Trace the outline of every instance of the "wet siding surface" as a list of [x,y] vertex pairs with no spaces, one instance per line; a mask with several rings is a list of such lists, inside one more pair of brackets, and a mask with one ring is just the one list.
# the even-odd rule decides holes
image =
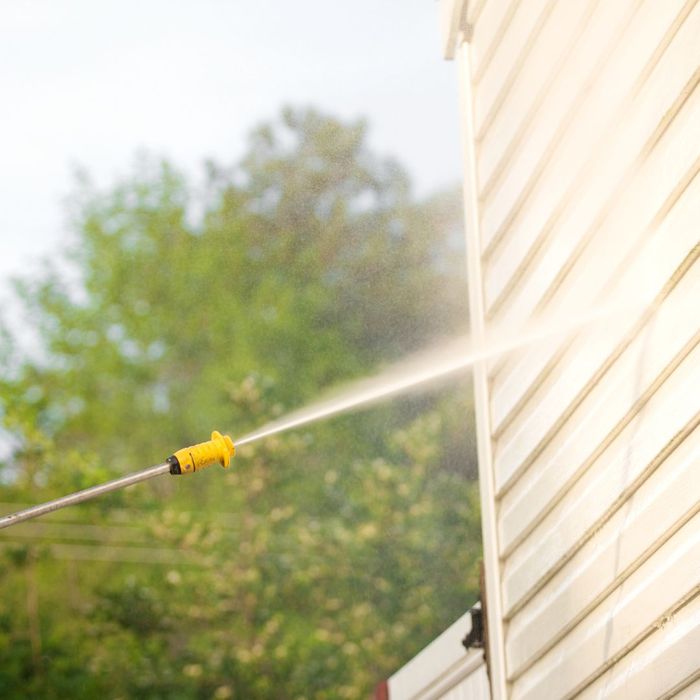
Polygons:
[[700,176],[700,4],[694,0],[580,0],[489,0],[467,4],[470,43],[459,46],[455,58],[464,64],[469,114],[465,150],[473,165],[464,190],[476,210],[468,232],[473,250],[471,292],[484,326],[525,327],[535,316],[571,315],[621,299],[637,301],[626,311],[591,329],[516,352],[484,367],[486,390],[479,399],[480,440],[488,442],[481,480],[489,478],[493,528],[490,538],[492,568],[497,568],[506,692],[512,698],[635,697],[693,696],[700,673]]

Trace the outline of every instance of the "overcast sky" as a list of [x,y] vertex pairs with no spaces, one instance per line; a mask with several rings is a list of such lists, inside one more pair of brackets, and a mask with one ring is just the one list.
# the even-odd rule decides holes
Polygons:
[[127,170],[139,148],[162,155],[194,174],[205,157],[229,164],[241,156],[247,131],[259,121],[275,116],[282,104],[313,105],[343,117],[368,117],[372,144],[380,153],[396,156],[408,169],[421,195],[461,179],[457,91],[454,65],[441,60],[437,2],[430,0],[12,0],[0,4],[0,274],[3,278],[27,268],[28,261],[57,250],[66,235],[62,201],[71,189],[73,167],[80,164],[103,185]]

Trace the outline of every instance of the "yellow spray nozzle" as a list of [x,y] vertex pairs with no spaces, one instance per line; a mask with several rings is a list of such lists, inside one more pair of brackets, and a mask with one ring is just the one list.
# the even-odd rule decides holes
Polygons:
[[170,474],[183,474],[192,473],[205,468],[213,464],[218,463],[225,468],[229,467],[231,457],[235,454],[235,448],[232,439],[227,435],[223,435],[216,430],[212,432],[210,440],[189,447],[183,448],[174,453],[168,460],[171,465]]

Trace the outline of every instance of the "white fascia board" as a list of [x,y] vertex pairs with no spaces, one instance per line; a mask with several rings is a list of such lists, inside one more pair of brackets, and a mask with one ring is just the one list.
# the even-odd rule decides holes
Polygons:
[[429,689],[431,697],[437,685],[442,685],[442,681],[453,683],[457,673],[461,679],[484,664],[483,649],[465,650],[462,641],[471,630],[471,615],[469,611],[463,615],[398,671],[388,679],[390,700],[408,700],[418,697],[423,697]]

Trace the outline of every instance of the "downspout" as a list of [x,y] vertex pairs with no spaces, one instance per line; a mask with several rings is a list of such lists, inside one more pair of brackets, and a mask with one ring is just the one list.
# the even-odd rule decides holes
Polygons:
[[[483,360],[474,366],[474,389],[478,454],[484,566],[485,570],[485,596],[488,603],[488,616],[487,653],[492,700],[505,700],[508,696],[506,679],[503,611],[501,598],[500,569],[491,430],[487,363]],[[463,23],[455,53],[458,66],[464,171],[464,197],[471,334],[477,346],[484,342],[485,332],[479,204],[476,163],[473,97],[471,78],[471,28]]]

